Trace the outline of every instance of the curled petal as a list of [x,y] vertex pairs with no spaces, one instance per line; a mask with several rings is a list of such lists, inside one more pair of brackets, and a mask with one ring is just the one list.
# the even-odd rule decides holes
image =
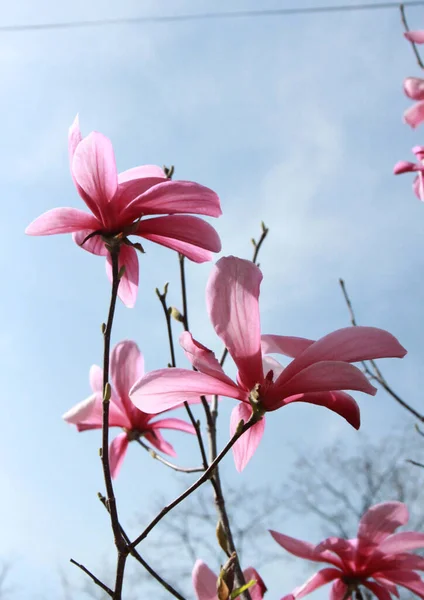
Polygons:
[[416,573],[412,571],[395,570],[393,571],[389,571],[385,573],[385,577],[390,581],[405,588],[409,590],[424,600],[424,583],[420,576]]
[[250,588],[249,589],[251,600],[262,600],[264,596],[267,591],[267,587],[257,571],[253,567],[249,567],[243,571],[243,573],[246,583],[254,579],[257,583]]
[[[252,457],[258,446],[263,435],[265,426],[265,417],[256,423],[242,435],[232,447],[236,469],[239,473],[244,469]],[[249,404],[241,402],[232,410],[230,421],[230,435],[233,437],[241,420],[246,423],[250,418],[252,414],[252,410]]]
[[283,400],[279,405],[284,405],[296,402],[304,402],[325,407],[340,415],[351,425],[356,429],[359,429],[360,425],[360,412],[359,407],[355,400],[347,393],[339,391],[307,393],[288,397]]
[[330,600],[343,600],[345,599],[347,590],[347,586],[341,579],[337,579],[333,584],[331,588],[330,595]]
[[220,202],[217,194],[210,189],[197,183],[185,181],[176,181],[168,180],[152,187],[129,204],[125,210],[125,217],[131,220],[135,219],[142,214],[171,214],[186,213],[197,214],[214,217],[219,217],[222,213],[220,206]]
[[186,421],[175,418],[168,418],[149,423],[149,429],[153,430],[160,429],[171,429],[181,431],[192,434],[196,433],[194,426]]
[[130,392],[131,401],[142,411],[149,414],[156,414],[181,405],[185,401],[198,402],[201,395],[220,395],[242,400],[247,400],[247,393],[240,389],[235,384],[229,385],[211,376],[200,373],[178,368],[164,369],[151,372],[142,377],[132,388]]
[[336,579],[341,578],[341,573],[339,570],[331,568],[324,568],[316,573],[311,577],[301,586],[295,589],[292,594],[295,600],[297,600],[305,596],[326,584]]
[[416,44],[423,44],[424,42],[424,30],[415,30],[417,31],[412,31],[404,32],[404,36],[407,40]]
[[412,532],[403,532],[399,533],[396,533],[385,538],[378,547],[379,551],[384,553],[391,554],[406,552],[417,549],[424,548],[424,533]]
[[80,230],[85,230],[94,231],[100,227],[100,224],[95,217],[75,208],[56,208],[46,212],[37,218],[26,228],[25,232],[27,235],[40,236],[69,233],[76,232]]
[[416,103],[410,107],[405,111],[403,116],[404,122],[414,128],[418,127],[424,120],[424,100]]
[[248,389],[252,389],[256,383],[261,382],[263,378],[260,330],[259,302],[260,284],[262,280],[262,274],[258,267],[249,261],[230,256],[220,259],[213,268],[206,289],[207,306],[210,318],[217,334],[221,338],[237,366],[239,371],[238,377]]
[[355,366],[345,362],[327,360],[310,365],[299,372],[286,382],[280,382],[286,378],[286,373],[291,364],[282,372],[281,376],[277,379],[273,393],[286,397],[298,394],[314,392],[320,392],[344,390],[355,390],[370,394],[375,396],[377,390],[369,381],[365,375]]
[[225,374],[220,364],[216,358],[214,353],[210,350],[195,340],[189,332],[183,332],[179,338],[179,342],[191,364],[199,371],[212,376],[231,385],[235,385],[233,381],[228,377]]
[[406,95],[410,98],[414,100],[420,100],[418,101],[424,100],[424,79],[413,77],[407,77],[404,82],[404,91]]
[[395,165],[393,169],[393,173],[396,175],[402,174],[408,172],[414,172],[418,170],[419,168],[416,164],[408,161],[398,161]]
[[423,174],[421,170],[420,170],[417,175],[413,183],[413,189],[415,194],[418,198],[419,200],[424,201],[424,183]]
[[[121,277],[118,289],[118,295],[124,304],[129,308],[134,307],[136,300],[138,290],[139,276],[139,265],[137,253],[135,249],[126,245],[122,245],[119,254],[119,270],[125,265],[125,270],[123,276]],[[112,263],[110,253],[106,254],[106,272],[109,279],[112,283]]]
[[97,392],[102,393],[103,391],[103,369],[97,365],[92,365],[91,369],[90,367],[89,378],[90,384],[93,392]]
[[87,239],[92,230],[82,230],[77,232],[74,232],[72,236],[75,243],[83,249],[93,254],[103,256],[107,256],[109,252],[106,248],[103,240],[100,235],[95,235]]
[[114,439],[110,445],[109,450],[109,457],[110,469],[112,478],[116,478],[118,474],[125,456],[128,446],[128,439],[126,433],[121,433]]
[[[92,429],[98,429],[102,427],[103,412],[102,399],[101,393],[95,393],[87,399],[79,403],[64,414],[62,418],[68,423],[76,425],[78,431],[84,431]],[[122,412],[117,404],[111,399],[109,407],[109,426],[112,427],[116,426],[121,427],[130,428],[131,424],[126,415]]]
[[275,541],[287,551],[297,557],[316,562],[327,562],[337,567],[342,567],[342,562],[340,558],[325,550],[318,551],[316,546],[310,543],[270,530],[270,532]]

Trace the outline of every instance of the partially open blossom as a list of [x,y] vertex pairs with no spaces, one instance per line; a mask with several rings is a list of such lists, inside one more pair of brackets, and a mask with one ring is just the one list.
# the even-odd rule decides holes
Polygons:
[[[384,330],[368,327],[351,327],[338,330],[316,341],[302,338],[271,335],[260,336],[259,295],[262,273],[252,262],[233,257],[223,257],[213,268],[207,287],[207,307],[212,324],[238,367],[237,383],[227,376],[212,352],[194,340],[189,333],[184,333],[179,341],[197,372],[178,368],[157,370],[147,374],[136,383],[130,392],[130,399],[143,411],[154,414],[179,404],[182,392],[185,398],[194,400],[201,395],[217,394],[242,401],[232,411],[230,430],[233,436],[240,421],[248,422],[254,410],[256,415],[275,410],[294,402],[304,402],[324,406],[343,416],[354,428],[359,428],[360,420],[359,408],[354,399],[341,390],[356,390],[374,395],[376,391],[362,371],[349,363],[384,357],[403,357],[407,352],[392,335]],[[265,418],[260,418],[233,446],[236,468],[240,471],[245,467],[256,449],[264,432]],[[266,354],[278,353],[295,359],[285,368]]]
[[413,77],[409,77],[405,79],[403,87],[405,93],[410,99],[418,101],[404,112],[404,121],[413,128],[418,127],[424,120],[424,79]]
[[[197,600],[218,600],[217,591],[218,581],[218,577],[200,558],[195,564],[192,573],[192,580]],[[250,567],[242,572],[247,583],[248,582],[255,579],[256,583],[248,589],[252,600],[262,600],[267,589],[262,579],[255,569]]]
[[414,30],[416,31],[412,31],[404,32],[404,36],[407,40],[416,44],[424,44],[424,30]]
[[424,182],[423,178],[424,166],[424,147],[420,146],[415,146],[412,150],[417,159],[416,163],[405,161],[400,161],[395,164],[394,169],[394,174],[396,175],[409,172],[413,172],[417,174],[413,182],[413,190],[416,196],[422,201],[424,201]]
[[397,528],[406,524],[409,518],[407,506],[400,502],[387,502],[372,506],[362,517],[359,524],[357,538],[348,540],[332,537],[328,538],[316,546],[271,530],[271,536],[289,553],[309,561],[328,563],[330,567],[322,569],[282,600],[298,600],[329,582],[333,582],[330,598],[334,600],[348,600],[360,586],[364,586],[379,600],[390,600],[392,595],[399,597],[398,585],[407,589],[419,597],[424,599],[424,582],[415,571],[424,571],[424,558],[409,551],[424,548],[424,533],[410,532],[394,532]]
[[[213,227],[200,218],[186,215],[189,213],[217,217],[221,215],[219,198],[212,190],[194,182],[169,180],[161,167],[147,165],[133,168],[118,174],[111,140],[100,133],[94,131],[82,139],[77,117],[69,130],[69,155],[72,178],[79,194],[92,214],[73,208],[58,208],[50,210],[33,221],[25,230],[28,235],[49,235],[72,232],[75,243],[93,254],[106,256],[106,269],[110,279],[112,274],[110,254],[105,246],[105,241],[118,238],[122,240],[119,256],[119,267],[125,266],[125,271],[119,286],[119,296],[127,306],[133,306],[137,295],[139,273],[137,252],[127,236],[136,235],[170,248],[199,263],[213,259],[211,252],[219,252],[221,248],[220,239]],[[159,217],[144,219],[153,215],[163,215]]]
[[[144,374],[144,359],[136,344],[131,341],[124,341],[117,344],[112,351],[110,371],[113,385],[109,408],[109,427],[121,427],[124,431],[111,442],[109,450],[109,458],[112,477],[116,477],[125,455],[129,442],[143,437],[153,446],[160,451],[171,456],[177,455],[171,445],[162,436],[160,429],[172,429],[194,434],[195,430],[191,424],[176,418],[169,418],[152,421],[153,415],[144,413],[136,408],[129,398],[129,391],[134,382]],[[102,428],[103,369],[96,365],[92,365],[90,372],[90,382],[93,392],[91,396],[71,409],[63,415],[64,420],[75,425],[79,431],[83,431]]]

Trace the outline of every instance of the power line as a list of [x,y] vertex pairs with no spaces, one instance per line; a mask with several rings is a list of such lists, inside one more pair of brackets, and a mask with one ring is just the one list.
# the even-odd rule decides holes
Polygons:
[[[185,14],[175,15],[165,15],[130,17],[62,22],[44,23],[20,25],[0,25],[0,32],[16,32],[93,27],[124,24],[137,24],[183,22],[206,20],[217,20],[247,18],[272,17],[313,14],[334,13],[374,10],[381,10],[399,8],[400,2],[378,2],[371,4],[362,4],[312,7],[301,7],[274,9],[246,10],[238,11]],[[411,0],[401,3],[406,7],[424,6],[424,0]]]

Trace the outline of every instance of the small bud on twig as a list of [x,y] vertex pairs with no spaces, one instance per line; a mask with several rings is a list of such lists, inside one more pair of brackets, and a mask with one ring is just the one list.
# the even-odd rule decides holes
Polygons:
[[183,323],[184,323],[184,318],[183,316],[177,308],[173,307],[169,307],[168,312],[169,315],[177,321]]
[[230,553],[228,549],[228,540],[223,524],[221,520],[219,520],[216,527],[216,535],[219,545],[223,551],[228,555],[226,556],[230,556]]
[[108,381],[105,385],[103,395],[103,401],[105,402],[109,402],[111,397],[111,387],[109,382]]

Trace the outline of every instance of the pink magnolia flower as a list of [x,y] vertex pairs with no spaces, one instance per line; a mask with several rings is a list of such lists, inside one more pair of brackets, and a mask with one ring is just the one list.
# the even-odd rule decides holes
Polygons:
[[424,201],[424,182],[423,178],[424,166],[424,147],[420,146],[416,146],[411,150],[417,158],[417,163],[406,161],[400,161],[395,164],[394,169],[394,174],[396,175],[408,172],[415,172],[417,174],[413,182],[413,190],[416,196],[422,201]]
[[[136,383],[130,392],[130,397],[134,404],[147,413],[155,413],[177,406],[183,392],[185,398],[194,400],[201,395],[217,394],[242,401],[233,410],[229,428],[233,436],[240,421],[248,422],[254,409],[262,414],[299,401],[324,406],[343,416],[354,428],[359,428],[360,420],[359,408],[354,399],[341,390],[357,390],[374,395],[376,390],[362,372],[349,363],[381,357],[403,357],[406,351],[389,332],[369,327],[351,327],[338,330],[316,341],[302,338],[271,335],[260,336],[259,295],[262,273],[252,262],[233,257],[223,257],[213,268],[207,287],[207,307],[212,324],[238,367],[237,383],[226,375],[212,352],[194,340],[189,333],[184,333],[179,341],[197,372],[178,368],[157,370],[147,374]],[[265,422],[264,417],[241,436],[233,447],[236,468],[240,471],[245,467],[256,449],[264,432]],[[295,359],[285,368],[266,354],[279,353]]]
[[[143,436],[150,444],[160,451],[171,456],[176,456],[173,446],[162,437],[160,429],[172,429],[194,434],[195,430],[193,426],[178,418],[167,418],[152,422],[153,415],[144,413],[135,407],[129,398],[129,391],[134,382],[144,374],[144,358],[134,341],[122,341],[115,346],[111,354],[111,377],[113,384],[109,410],[109,426],[123,428],[124,432],[118,435],[112,442],[109,449],[109,458],[112,477],[116,477],[126,453],[129,442]],[[75,425],[79,431],[83,431],[102,428],[102,421],[103,371],[98,365],[93,365],[90,370],[90,382],[93,392],[91,396],[74,407],[63,415],[64,420]]]
[[418,127],[424,120],[424,79],[413,77],[409,77],[405,79],[403,87],[405,94],[410,98],[417,101],[416,103],[407,109],[404,113],[404,121],[413,128]]
[[316,572],[304,585],[298,587],[282,600],[298,600],[333,580],[333,584],[330,596],[332,600],[346,600],[361,585],[367,588],[380,600],[391,600],[391,595],[399,596],[397,586],[399,585],[411,591],[419,597],[424,599],[424,583],[416,571],[424,571],[424,558],[409,552],[424,547],[424,534],[413,532],[394,532],[398,527],[407,524],[409,516],[407,506],[400,502],[388,502],[372,506],[362,517],[359,524],[357,538],[346,540],[331,536],[316,546],[312,544],[272,531],[270,533],[278,544],[295,556],[317,562],[327,563],[332,566]]
[[[218,577],[200,558],[195,564],[192,573],[192,580],[197,600],[218,600],[217,595],[217,587]],[[243,571],[246,582],[255,580],[256,584],[249,588],[250,595],[253,600],[262,600],[267,589],[261,577],[254,568],[250,567]]]
[[[77,190],[92,214],[73,208],[58,208],[50,210],[33,221],[25,230],[28,235],[50,235],[64,233],[73,233],[74,242],[93,254],[106,256],[106,269],[110,280],[112,273],[110,256],[105,246],[105,239],[121,235],[124,240],[120,250],[119,267],[125,266],[125,272],[119,284],[119,296],[127,306],[133,306],[137,295],[139,273],[137,253],[127,236],[136,235],[170,248],[199,263],[213,259],[211,252],[219,252],[221,248],[220,239],[213,227],[201,219],[184,213],[190,213],[217,217],[222,214],[219,199],[215,192],[199,184],[186,181],[172,181],[166,178],[164,171],[160,167],[148,165],[133,168],[118,174],[111,140],[100,133],[94,132],[82,139],[77,116],[69,132],[69,156],[72,177]],[[152,215],[166,215],[158,217],[143,219]]]

